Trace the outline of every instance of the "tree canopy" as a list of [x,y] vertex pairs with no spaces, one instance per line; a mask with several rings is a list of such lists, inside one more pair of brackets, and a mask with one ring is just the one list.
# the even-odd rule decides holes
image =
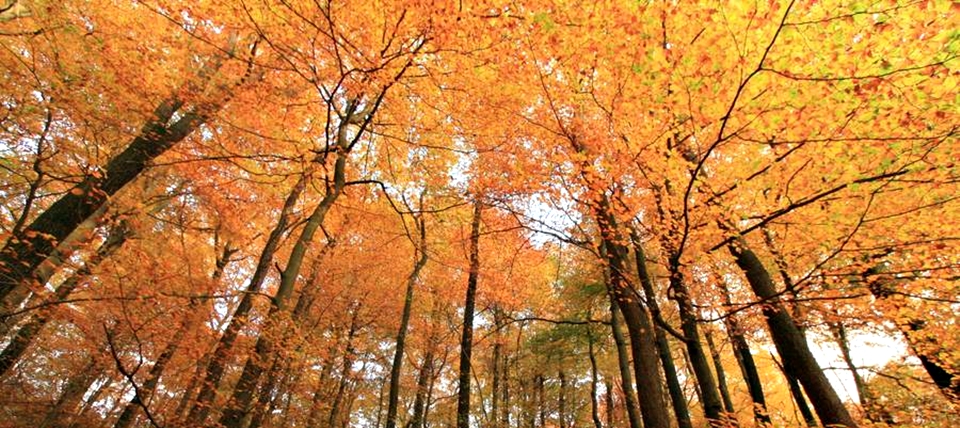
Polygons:
[[[960,7],[949,1],[588,2],[557,0],[395,1],[0,0],[0,426],[83,427],[573,427],[942,426],[960,416],[960,142]],[[864,363],[874,353],[889,354],[879,366]]]

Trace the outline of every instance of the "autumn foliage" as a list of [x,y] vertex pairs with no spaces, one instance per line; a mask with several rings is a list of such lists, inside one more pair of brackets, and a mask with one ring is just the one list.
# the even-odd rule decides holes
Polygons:
[[756,426],[947,427],[960,416],[960,96],[960,8],[952,1],[741,2],[395,1],[0,0],[0,427],[525,427],[666,428]]

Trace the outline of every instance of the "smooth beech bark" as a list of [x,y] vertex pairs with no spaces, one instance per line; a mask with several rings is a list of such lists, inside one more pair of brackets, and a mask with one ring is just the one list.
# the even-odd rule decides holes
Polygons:
[[611,291],[610,296],[611,304],[610,308],[611,316],[611,328],[617,350],[618,362],[621,380],[621,386],[624,396],[624,406],[626,410],[630,428],[641,428],[641,418],[634,389],[632,370],[630,366],[630,358],[628,354],[628,345],[621,328],[622,317],[615,297]]
[[[679,428],[693,428],[686,398],[679,380],[669,341],[662,327],[657,327],[654,331],[658,350],[677,423]],[[647,305],[654,319],[662,319],[660,308],[656,298],[656,292],[653,280],[646,266],[646,257],[639,237],[635,230],[631,229],[631,239],[634,249],[637,272]]]
[[[734,314],[728,314],[724,319],[724,323],[728,337],[731,343],[733,351],[742,375],[747,385],[753,406],[754,418],[760,426],[769,425],[771,421],[767,407],[761,379],[747,339]],[[732,303],[726,286],[722,281],[720,285],[724,305],[728,308],[732,308]]]
[[386,418],[386,428],[395,428],[397,424],[397,410],[399,398],[400,378],[404,355],[407,331],[411,315],[415,289],[422,269],[426,265],[428,258],[426,243],[425,221],[422,213],[414,219],[419,233],[416,244],[417,257],[412,270],[407,278],[405,295],[400,324],[396,339],[395,349],[389,384],[388,403]]
[[[86,220],[99,212],[108,199],[141,174],[152,161],[193,133],[211,117],[223,108],[230,98],[229,94],[220,94],[193,106],[187,106],[184,100],[174,96],[160,102],[139,132],[123,150],[107,162],[101,173],[88,175],[51,205],[18,234],[7,241],[0,254],[0,300],[19,287],[29,287],[29,282],[36,281],[36,268],[55,251],[56,246],[78,228]],[[237,37],[232,37],[228,48],[208,62],[196,79],[204,84],[221,67],[225,56],[233,56]],[[253,75],[249,67],[241,83]],[[186,86],[198,86],[196,81]],[[251,49],[256,53],[256,42]]]
[[239,304],[235,310],[226,329],[220,338],[207,366],[201,387],[196,399],[186,419],[187,425],[202,425],[209,415],[211,403],[214,399],[223,376],[234,345],[240,332],[248,324],[248,316],[253,307],[253,300],[259,292],[269,272],[275,253],[290,222],[293,214],[293,208],[307,184],[307,174],[302,174],[286,198],[275,226],[269,235],[260,256],[255,270],[247,286]]
[[469,428],[471,367],[473,332],[473,323],[479,272],[479,244],[482,204],[479,197],[474,201],[474,208],[471,229],[469,253],[469,266],[468,281],[465,299],[462,333],[461,337],[456,423],[456,428]]
[[767,269],[742,239],[728,247],[738,266],[743,270],[754,293],[763,300],[762,311],[767,321],[773,341],[783,361],[784,369],[802,384],[820,420],[825,426],[858,427],[815,359],[803,335],[792,318],[778,298],[779,294]]

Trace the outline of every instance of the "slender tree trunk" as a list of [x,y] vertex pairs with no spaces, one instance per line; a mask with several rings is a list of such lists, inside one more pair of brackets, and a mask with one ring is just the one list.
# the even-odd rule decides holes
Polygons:
[[796,377],[806,390],[821,421],[826,425],[843,426],[853,428],[857,425],[830,384],[823,371],[817,363],[804,338],[794,321],[778,298],[777,290],[766,268],[757,256],[741,241],[729,246],[738,266],[745,272],[749,283],[755,294],[765,301],[762,310],[769,326],[774,343],[783,360],[786,371]]
[[870,421],[875,423],[882,422],[889,424],[893,424],[894,422],[890,414],[884,410],[881,406],[876,406],[869,391],[868,391],[865,383],[860,375],[856,366],[853,361],[845,326],[841,323],[837,322],[833,322],[829,324],[832,333],[840,349],[842,359],[851,373],[865,417]]
[[629,356],[627,350],[627,344],[620,325],[622,316],[616,303],[614,295],[610,292],[611,304],[611,328],[617,350],[619,369],[621,377],[621,385],[624,395],[624,400],[630,428],[641,428],[641,419],[634,392],[632,374]]
[[567,385],[565,372],[561,369],[558,373],[559,384],[558,401],[558,423],[560,428],[567,428],[566,419],[566,393]]
[[48,306],[41,309],[35,314],[14,334],[6,348],[0,354],[0,378],[5,377],[10,369],[18,362],[24,353],[39,335],[44,327],[53,318],[55,305],[65,300],[81,282],[91,274],[92,270],[104,260],[108,258],[124,244],[130,233],[125,224],[121,223],[112,229],[106,239],[86,263],[86,264],[60,285],[52,296],[44,301]]
[[599,383],[596,357],[594,351],[593,339],[592,334],[588,332],[588,352],[591,368],[591,414],[595,427],[596,428],[603,428],[603,427],[600,417],[598,398],[598,381]]
[[540,423],[538,427],[543,428],[547,426],[546,422],[546,418],[547,410],[545,404],[545,381],[544,376],[541,374],[537,376],[536,381],[537,408],[538,410]]
[[789,373],[779,361],[771,354],[771,358],[784,376],[786,378],[791,395],[803,421],[808,427],[818,427],[817,421],[807,402],[800,384],[796,377]]
[[[492,354],[492,373],[493,377],[492,382],[492,392],[491,409],[492,417],[491,421],[494,428],[499,428],[499,419],[500,405],[501,371],[500,373],[502,343],[499,341],[500,337],[497,337],[497,342],[494,344]],[[499,327],[498,322],[494,323]]]
[[439,329],[438,299],[434,298],[432,305],[431,314],[434,320],[431,326],[431,332],[418,376],[417,385],[417,389],[415,397],[412,417],[408,423],[406,428],[425,428],[425,417],[426,407],[429,402],[428,395],[431,379],[433,375],[436,348],[439,340],[437,336]]
[[[726,330],[737,362],[748,388],[753,406],[754,418],[760,426],[770,425],[771,421],[766,405],[764,392],[758,369],[754,360],[747,340],[734,314],[728,314],[724,319]],[[726,286],[722,281],[720,285],[725,306],[732,309],[732,303]]]
[[[312,243],[313,237],[323,222],[327,214],[339,196],[345,184],[346,153],[342,153],[336,158],[333,185],[328,189],[326,194],[311,214],[292,250],[285,268],[281,274],[281,281],[273,300],[268,316],[268,322],[264,329],[268,328],[271,323],[282,322],[282,318],[278,315],[286,310],[288,300],[293,293],[306,253]],[[274,343],[269,334],[260,333],[255,346],[255,355],[248,359],[230,400],[220,419],[220,424],[228,428],[241,428],[244,417],[248,412],[261,376],[275,351]]]
[[340,406],[342,405],[344,399],[344,395],[350,379],[352,370],[354,353],[354,346],[353,341],[357,333],[359,327],[358,320],[360,308],[356,307],[352,316],[351,323],[347,338],[347,346],[344,353],[341,369],[341,376],[338,384],[337,389],[332,401],[327,421],[326,428],[333,428],[337,426],[337,422],[341,412]]
[[405,341],[412,310],[415,288],[418,281],[420,272],[425,265],[428,257],[426,249],[426,231],[422,213],[414,219],[419,231],[418,241],[416,245],[419,254],[409,275],[406,282],[406,291],[399,329],[396,339],[396,345],[390,377],[386,423],[386,428],[397,428],[397,411],[399,396],[401,372],[405,348]]
[[[502,406],[501,421],[500,426],[503,428],[509,428],[510,416],[512,407],[511,398],[510,364],[509,366],[510,358],[509,354],[504,357],[503,372],[502,378],[503,380],[503,385],[501,391],[502,395],[501,400]],[[516,357],[512,360],[516,361]]]
[[114,382],[114,378],[108,375],[104,381],[97,388],[87,399],[79,412],[78,418],[75,419],[70,425],[71,428],[79,428],[78,422],[93,420],[93,418],[101,418],[98,414],[94,415],[95,411],[94,406],[97,401],[99,401],[104,392],[112,386]]
[[694,309],[692,300],[680,269],[679,258],[678,254],[671,254],[669,262],[670,274],[670,282],[679,310],[682,330],[684,334],[688,360],[691,366],[701,393],[702,404],[705,415],[711,426],[723,426],[723,406],[716,380],[714,378],[700,338],[697,315]]
[[[687,350],[682,347],[681,352],[684,362],[685,368],[688,374],[694,373]],[[694,380],[693,385],[695,394],[697,398],[698,402],[703,403],[703,398],[702,391],[699,383]]]
[[[198,300],[192,300],[187,307],[185,318],[170,341],[158,357],[150,371],[147,379],[140,388],[138,398],[146,406],[157,387],[167,365],[179,348],[186,334],[199,324],[205,314],[199,310]],[[131,400],[125,407],[115,424],[113,428],[127,428],[133,425],[141,410],[141,404]],[[219,280],[231,257],[238,250],[231,248],[227,245],[216,261],[212,279],[215,283]]]
[[729,390],[727,386],[725,372],[722,363],[721,356],[713,340],[712,334],[708,329],[705,333],[705,337],[714,365],[720,394],[723,400],[724,409],[727,414],[727,419],[728,423],[736,423],[736,414]]
[[[686,398],[680,383],[668,338],[662,327],[654,328],[655,338],[667,385],[677,422],[679,428],[693,428]],[[646,257],[639,237],[635,230],[631,229],[631,238],[633,245],[638,276],[643,289],[647,304],[654,319],[663,319],[656,298],[654,283],[646,267]]]
[[294,207],[300,195],[306,187],[308,174],[304,173],[299,179],[285,200],[281,213],[274,228],[269,235],[261,254],[258,263],[242,298],[231,319],[225,331],[218,342],[206,369],[206,373],[197,397],[186,419],[188,425],[196,426],[204,424],[210,412],[212,403],[215,397],[226,368],[227,363],[234,345],[240,332],[248,324],[248,316],[253,307],[253,299],[259,292],[270,270],[274,255],[281,241],[283,235],[290,221]]
[[[273,397],[277,396],[284,387],[280,385],[282,380],[285,382],[291,378],[290,367],[291,359],[286,355],[278,353],[272,356],[273,363],[267,373],[266,379],[261,387],[257,399],[257,403],[251,411],[250,422],[248,428],[255,428],[261,425],[271,409],[275,408],[275,401]],[[298,297],[297,302],[289,319],[302,331],[311,329],[306,325],[307,319],[307,313],[311,307],[320,289],[317,283],[317,278],[319,274],[322,259],[326,252],[335,246],[336,241],[331,238],[315,257],[311,269],[311,273]],[[287,343],[292,337],[294,332],[288,329],[283,332],[282,342]],[[302,349],[299,345],[293,353],[298,353]]]
[[471,227],[468,282],[464,308],[464,319],[462,331],[459,370],[458,393],[456,423],[457,428],[469,428],[470,398],[470,380],[472,347],[473,323],[477,285],[479,270],[479,243],[481,216],[481,202],[478,196],[474,203],[474,209]]

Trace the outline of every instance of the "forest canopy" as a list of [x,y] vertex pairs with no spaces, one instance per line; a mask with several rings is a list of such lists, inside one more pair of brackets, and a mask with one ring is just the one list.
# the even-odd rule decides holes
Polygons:
[[769,1],[765,2],[325,0],[0,0],[0,427],[373,427],[608,428],[949,426],[960,418],[960,89],[960,8],[954,1]]

